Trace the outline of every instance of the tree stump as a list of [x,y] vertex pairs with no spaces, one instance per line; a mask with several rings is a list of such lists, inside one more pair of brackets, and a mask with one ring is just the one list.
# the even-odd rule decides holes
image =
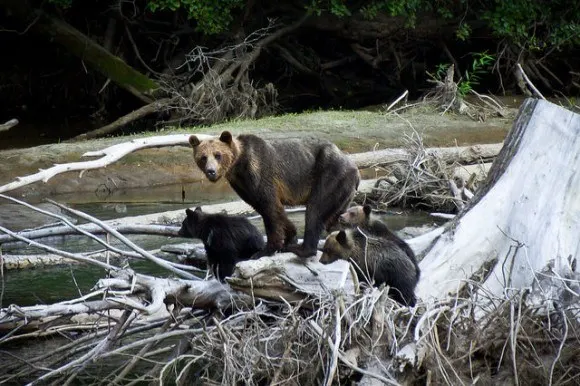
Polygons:
[[[565,278],[575,277],[576,261],[580,248],[580,176],[577,170],[580,160],[580,115],[544,100],[526,99],[499,155],[492,167],[485,183],[472,200],[437,239],[420,263],[423,276],[417,288],[417,295],[424,300],[444,297],[458,292],[468,280],[475,279],[482,284],[479,290],[492,297],[506,298],[512,290],[530,288],[550,270],[550,275]],[[568,285],[579,285],[570,280]]]

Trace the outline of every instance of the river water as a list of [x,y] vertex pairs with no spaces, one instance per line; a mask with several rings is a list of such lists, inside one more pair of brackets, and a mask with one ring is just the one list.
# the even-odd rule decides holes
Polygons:
[[[90,197],[90,202],[80,196],[72,195],[53,197],[54,200],[68,205],[102,220],[182,209],[202,205],[239,200],[238,196],[227,186],[200,184],[196,189],[195,200],[182,201],[181,186],[166,186],[148,189],[145,193],[141,188],[130,191],[120,191],[105,200],[100,201],[95,197]],[[77,297],[88,292],[98,279],[105,276],[105,272],[100,268],[85,265],[74,264],[4,271],[0,301],[0,306],[5,307],[12,303],[22,306],[40,304],[48,304]],[[12,230],[22,230],[32,223],[37,227],[40,223],[54,221],[42,215],[36,215],[19,205],[3,203],[0,207],[0,220],[4,215],[2,224]],[[435,219],[427,213],[418,211],[410,211],[398,212],[394,209],[384,216],[384,220],[395,231],[406,227],[437,223]],[[83,236],[58,236],[40,240],[52,246],[73,252],[101,250],[103,248],[98,243]],[[148,250],[157,249],[164,245],[200,241],[175,237],[147,235],[130,235],[129,239]],[[151,263],[143,261],[130,261],[131,267],[140,273],[164,276],[172,276],[169,272]],[[43,254],[37,248],[21,243],[6,243],[1,247],[4,254]],[[300,237],[303,231],[304,212],[289,214],[290,219],[296,224]],[[264,230],[262,220],[258,217],[251,220],[263,233]],[[122,248],[123,244],[113,239],[112,244]]]

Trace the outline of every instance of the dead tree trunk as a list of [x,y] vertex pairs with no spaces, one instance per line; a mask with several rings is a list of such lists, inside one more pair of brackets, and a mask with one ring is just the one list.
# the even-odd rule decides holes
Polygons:
[[[486,297],[507,298],[511,291],[532,287],[544,276],[569,278],[575,275],[576,260],[580,252],[580,174],[576,171],[580,160],[580,115],[543,100],[528,99],[524,103],[502,150],[493,164],[485,184],[470,203],[435,242],[421,263],[424,279],[418,284],[417,295],[424,299],[444,297],[459,290],[472,278],[481,283],[479,291],[485,291]],[[578,282],[572,281],[568,284],[578,286]]]
[[1,0],[0,4],[7,8],[14,16],[26,23],[30,23],[29,27],[36,31],[42,36],[61,45],[96,70],[100,72],[117,84],[146,103],[150,103],[154,100],[149,95],[155,90],[159,89],[159,84],[133,68],[82,33],[67,23],[31,7],[28,1]]

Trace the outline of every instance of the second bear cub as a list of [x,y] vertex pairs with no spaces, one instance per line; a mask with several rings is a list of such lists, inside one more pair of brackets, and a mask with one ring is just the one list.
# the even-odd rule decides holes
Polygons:
[[255,226],[251,224],[247,218],[240,216],[230,216],[222,214],[210,214],[202,212],[201,206],[194,210],[186,209],[186,216],[178,233],[181,237],[201,239],[205,247],[208,265],[215,277],[222,281],[233,273],[234,267],[237,262],[250,259],[252,255],[264,248],[264,241],[263,237]]

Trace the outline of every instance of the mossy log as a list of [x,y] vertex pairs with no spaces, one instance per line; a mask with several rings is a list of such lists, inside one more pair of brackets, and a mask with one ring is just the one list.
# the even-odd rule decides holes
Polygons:
[[149,103],[153,101],[151,97],[152,92],[160,88],[156,82],[133,68],[82,33],[67,23],[31,6],[28,1],[10,0],[0,0],[0,4],[8,10],[10,14],[29,26],[30,30],[39,34],[49,41],[60,44],[73,54],[81,59],[85,64],[101,73],[119,86],[128,91],[144,102]]

